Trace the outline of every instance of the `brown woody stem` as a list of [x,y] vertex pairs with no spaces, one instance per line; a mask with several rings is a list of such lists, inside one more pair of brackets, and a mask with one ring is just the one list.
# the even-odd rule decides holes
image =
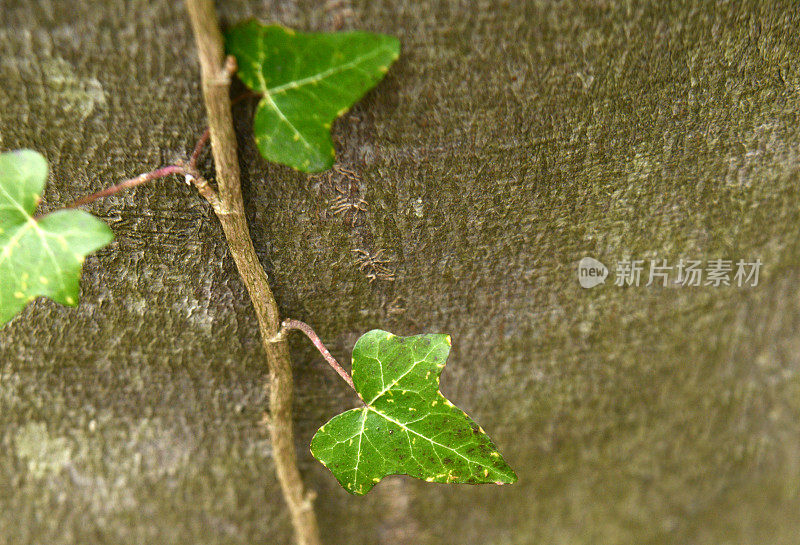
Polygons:
[[278,308],[264,271],[257,258],[247,225],[242,197],[235,136],[232,119],[229,85],[235,66],[232,57],[225,58],[223,39],[212,0],[185,0],[197,45],[201,68],[203,96],[207,113],[211,145],[215,163],[219,202],[214,208],[228,241],[229,249],[251,298],[258,322],[270,374],[269,388],[270,396],[270,433],[276,470],[289,509],[298,545],[321,545],[316,517],[312,506],[313,495],[305,492],[297,465],[292,418],[293,386],[292,369],[286,341],[273,339],[281,329]]

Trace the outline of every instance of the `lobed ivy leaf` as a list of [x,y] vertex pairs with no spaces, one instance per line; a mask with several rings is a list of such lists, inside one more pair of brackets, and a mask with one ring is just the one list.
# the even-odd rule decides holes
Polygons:
[[79,297],[79,281],[82,264],[86,255],[110,243],[113,238],[111,230],[102,222],[86,212],[75,210],[64,210],[36,218],[32,217],[47,179],[48,167],[45,158],[35,151],[23,150],[12,152],[0,153],[0,325],[6,323],[29,302],[39,295],[47,296],[60,303],[72,306],[76,305]]
[[450,350],[450,337],[441,333],[402,337],[380,330],[374,330],[362,335],[353,349],[352,377],[356,390],[367,406],[345,412],[335,417],[320,428],[312,439],[311,453],[327,467],[346,490],[357,495],[365,494],[386,475],[405,474],[431,482],[450,483],[513,483],[518,479],[484,431],[465,413],[453,405],[439,392],[439,378]]
[[261,154],[269,161],[285,164],[305,172],[318,172],[332,167],[335,154],[330,133],[332,122],[379,82],[399,55],[399,40],[395,37],[358,31],[339,33],[301,33],[278,25],[267,26],[251,19],[234,27],[226,34],[226,48],[237,60],[239,78],[250,88],[263,96],[257,107],[254,122],[254,137]]

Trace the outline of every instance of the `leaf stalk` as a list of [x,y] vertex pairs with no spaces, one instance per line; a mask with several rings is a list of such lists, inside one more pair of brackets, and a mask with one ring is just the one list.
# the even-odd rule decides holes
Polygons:
[[314,345],[329,364],[361,398],[356,389],[351,377],[331,354],[314,330],[307,324],[299,320],[293,319],[287,319],[283,321],[281,329],[275,339],[281,341],[286,333],[291,330],[296,330],[305,334]]
[[79,198],[65,208],[75,208],[102,198],[113,195],[121,191],[128,189],[174,174],[186,174],[185,168],[181,165],[176,164],[160,168],[140,175],[92,194]]

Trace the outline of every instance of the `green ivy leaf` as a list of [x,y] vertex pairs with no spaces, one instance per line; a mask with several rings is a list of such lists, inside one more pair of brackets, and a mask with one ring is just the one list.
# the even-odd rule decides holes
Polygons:
[[102,222],[86,212],[75,210],[63,210],[37,218],[32,217],[47,179],[48,167],[45,158],[34,150],[0,153],[0,325],[6,323],[30,301],[40,295],[47,296],[60,303],[72,306],[76,305],[79,297],[79,282],[81,267],[86,255],[110,243],[113,238],[111,230]]
[[255,21],[247,21],[232,28],[226,35],[226,48],[237,60],[239,78],[251,89],[263,95],[255,113],[254,134],[258,148],[267,160],[288,165],[305,172],[318,172],[332,167],[335,154],[330,133],[331,123],[380,81],[399,55],[399,40],[395,37],[358,31],[341,33],[303,33],[279,26],[267,26]]
[[353,349],[352,377],[356,390],[367,406],[340,414],[321,427],[314,436],[311,445],[311,453],[329,469],[345,489],[356,495],[366,494],[384,475],[405,474],[432,482],[449,483],[513,483],[518,479],[484,431],[462,411],[450,403],[439,391],[439,378],[450,349],[450,337],[441,333],[402,337],[380,330],[374,330],[362,335]]

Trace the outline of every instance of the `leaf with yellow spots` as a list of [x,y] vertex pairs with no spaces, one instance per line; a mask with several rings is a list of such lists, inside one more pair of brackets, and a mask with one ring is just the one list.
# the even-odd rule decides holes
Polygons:
[[113,238],[111,230],[102,222],[86,212],[75,210],[62,210],[38,218],[32,217],[47,179],[48,167],[45,158],[36,151],[24,150],[0,154],[0,325],[6,323],[29,302],[37,296],[47,296],[60,303],[72,306],[76,305],[79,297],[79,281],[82,264],[86,255],[110,243]]
[[318,430],[311,443],[311,453],[329,469],[345,489],[356,495],[364,495],[386,475],[405,474],[431,482],[450,483],[514,483],[517,477],[484,431],[464,412],[450,403],[439,391],[439,378],[450,350],[450,336],[441,334],[428,334],[402,338],[378,329],[363,335],[354,345],[352,375],[355,388],[365,406],[345,412],[333,418]]
[[254,135],[259,150],[267,160],[284,164],[305,172],[318,172],[332,167],[335,154],[330,133],[331,123],[348,109],[383,78],[389,67],[399,57],[400,45],[396,37],[358,31],[337,33],[301,33],[277,25],[267,26],[251,19],[234,27],[226,34],[226,48],[237,60],[239,78],[254,91],[262,95],[255,114]]

